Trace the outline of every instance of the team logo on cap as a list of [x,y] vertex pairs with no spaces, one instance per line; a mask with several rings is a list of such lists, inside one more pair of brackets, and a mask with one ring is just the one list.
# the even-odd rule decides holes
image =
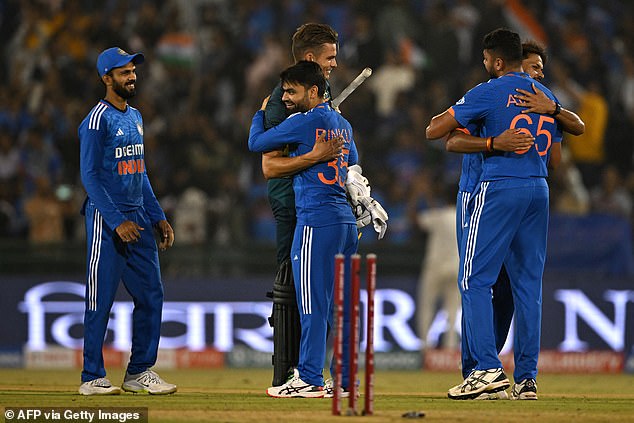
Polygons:
[[128,56],[129,54],[127,52],[120,48],[118,48],[117,52],[119,55]]

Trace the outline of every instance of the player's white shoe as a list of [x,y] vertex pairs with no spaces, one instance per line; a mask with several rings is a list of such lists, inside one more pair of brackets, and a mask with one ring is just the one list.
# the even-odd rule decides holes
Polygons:
[[[324,381],[324,398],[333,398],[334,394],[334,379],[330,378]],[[350,394],[349,390],[340,388],[340,398],[348,398]],[[359,386],[359,382],[357,379],[357,398],[360,397],[360,392],[358,388]]]
[[451,388],[448,392],[449,399],[472,399],[476,398],[483,393],[494,393],[508,389],[510,387],[510,383],[502,368],[494,368],[496,369],[478,370],[474,370],[462,383]]
[[511,393],[511,398],[514,400],[537,400],[537,387],[535,379],[525,379],[518,384],[514,384]]
[[141,373],[132,375],[126,372],[125,378],[121,388],[125,391],[136,393],[144,393],[146,392],[150,394],[157,395],[171,394],[177,391],[177,386],[173,384],[168,383],[161,379],[157,373],[149,369],[148,369]]
[[106,378],[98,378],[93,380],[82,383],[79,388],[79,394],[84,395],[118,395],[121,393],[121,389],[117,386],[113,386],[111,382]]
[[497,392],[484,392],[477,396],[474,400],[509,400],[509,396],[507,392],[505,390],[501,390]]
[[[331,378],[324,380],[324,398],[332,398],[334,395],[334,380]],[[340,397],[345,398],[345,397],[349,397],[349,391],[346,391],[342,389],[344,388],[340,388]]]
[[305,382],[300,378],[298,370],[294,368],[293,376],[288,379],[286,383],[280,386],[274,386],[267,389],[267,395],[277,398],[324,398],[324,388],[320,386],[311,385]]

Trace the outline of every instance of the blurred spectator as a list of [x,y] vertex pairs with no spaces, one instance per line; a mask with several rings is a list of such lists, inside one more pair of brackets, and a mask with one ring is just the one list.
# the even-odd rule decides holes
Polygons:
[[0,181],[0,238],[14,236],[16,233],[18,228],[17,213],[14,205],[15,201],[9,193],[10,185],[3,181]]
[[456,206],[450,203],[443,206],[430,208],[420,212],[417,217],[417,221],[420,228],[427,233],[427,240],[422,268],[418,281],[417,306],[418,315],[417,320],[418,332],[425,348],[436,347],[435,340],[428,337],[429,329],[438,308],[444,309],[446,317],[445,335],[442,339],[441,347],[451,349],[458,349],[458,334],[455,329],[457,316],[461,301],[457,284],[459,261],[456,243]]
[[[444,2],[438,2],[432,5],[424,18],[426,24],[423,28],[423,33],[421,37],[421,44],[427,55],[428,61],[426,68],[426,74],[433,80],[437,78],[442,78],[446,81],[452,79],[444,72],[449,72],[455,75],[463,70],[459,67],[460,56],[456,53],[459,48],[459,40],[454,28],[450,20],[449,12],[449,8]],[[452,81],[452,83],[457,83],[457,81]]]
[[0,129],[14,136],[18,136],[20,132],[27,129],[32,126],[34,120],[26,105],[28,97],[25,90],[15,84],[10,86],[0,87]]
[[577,93],[579,101],[578,115],[585,122],[586,128],[585,132],[581,135],[574,137],[568,137],[570,150],[574,161],[582,173],[584,184],[588,187],[593,187],[600,182],[600,170],[603,165],[605,157],[605,133],[609,113],[608,104],[604,96],[599,82],[595,81],[590,81],[586,90]]
[[423,165],[423,152],[426,145],[422,143],[417,139],[409,128],[403,127],[395,134],[393,144],[389,150],[385,159],[395,176],[393,183],[405,186],[409,185]]
[[246,87],[249,92],[257,92],[257,88],[266,85],[270,85],[269,81],[278,81],[279,69],[283,69],[290,64],[285,48],[276,37],[270,35],[264,37],[263,46],[250,65],[246,68]]
[[178,234],[179,243],[186,245],[197,244],[199,245],[205,243],[207,239],[207,225],[208,199],[206,194],[200,189],[193,187],[188,187],[182,194],[179,199],[173,212],[174,231]]
[[550,178],[552,195],[551,199],[551,203],[554,210],[563,214],[582,215],[587,214],[590,209],[590,197],[588,192],[583,183],[581,174],[572,161],[568,148],[562,148],[562,157],[561,162],[557,169],[553,172]]
[[619,104],[622,104],[624,111],[627,116],[634,116],[634,57],[627,54],[623,54],[624,77],[619,85]]
[[[395,182],[391,184],[387,193],[387,198],[380,200],[389,216],[389,229],[384,237],[391,242],[397,244],[402,244],[406,243],[410,240],[412,233],[412,223],[408,211],[407,203],[408,193],[408,186],[402,183]],[[375,242],[374,233],[372,230],[367,229],[361,232],[367,232],[366,237]]]
[[134,32],[139,38],[140,45],[133,50],[146,50],[156,45],[164,30],[164,20],[159,10],[159,6],[154,2],[146,2],[141,5],[136,17],[134,29]]
[[236,170],[227,170],[218,176],[218,185],[222,187],[211,197],[210,202],[211,217],[209,220],[211,224],[210,236],[210,240],[218,245],[225,246],[229,246],[240,245],[248,239],[246,235],[247,225],[247,212],[244,206],[246,203],[244,192],[240,189],[239,181]]
[[368,67],[375,69],[381,64],[382,57],[380,49],[376,48],[379,42],[376,36],[375,31],[371,17],[361,11],[355,15],[353,19],[354,28],[351,35],[341,47],[341,55],[346,65],[350,67],[361,69]]
[[[145,53],[147,64],[137,70],[144,75],[132,105],[144,108],[146,148],[153,150],[151,163],[146,164],[156,183],[157,196],[175,204],[190,187],[204,192],[210,203],[205,242],[233,245],[253,238],[246,232],[254,218],[263,241],[273,222],[257,211],[263,197],[257,197],[257,187],[263,183],[259,160],[244,147],[253,111],[258,108],[270,85],[290,59],[287,41],[300,24],[310,21],[330,23],[339,31],[341,64],[331,79],[334,97],[366,66],[373,67],[374,75],[341,105],[342,112],[352,122],[364,170],[377,194],[389,197],[392,242],[416,242],[416,213],[437,203],[439,194],[420,178],[451,185],[457,183],[460,155],[447,155],[441,147],[425,142],[424,123],[454,103],[463,90],[488,79],[482,67],[481,37],[495,27],[522,25],[509,11],[509,0],[365,1],[354,0],[314,2],[266,0],[161,1],[153,0],[90,2],[61,0],[53,1],[4,1],[2,9],[0,60],[0,133],[9,137],[9,142],[0,138],[0,177],[12,181],[0,188],[2,207],[11,217],[10,230],[2,232],[1,237],[27,237],[23,202],[33,194],[36,179],[46,175],[55,187],[64,182],[72,192],[78,192],[78,161],[77,126],[83,115],[82,99],[87,93],[98,98],[104,88],[94,76],[96,54],[107,46],[114,45]],[[582,214],[588,207],[587,189],[600,182],[600,169],[613,164],[624,174],[631,174],[634,145],[634,81],[634,3],[627,1],[594,2],[513,0],[523,6],[548,37],[549,64],[546,82],[566,108],[577,111],[587,123],[586,135],[564,140],[575,153],[567,171],[553,173],[553,208]],[[578,184],[576,167],[582,171],[588,187]],[[16,174],[16,150],[21,160]]]
[[83,36],[93,24],[92,16],[82,13],[81,8],[81,2],[77,1],[66,1],[63,8],[59,9],[54,18],[56,22],[59,22],[59,27],[55,32],[51,41],[64,48],[56,50],[62,54],[54,59],[62,58],[68,64],[78,61],[86,60],[90,48],[89,43],[91,41]]
[[17,178],[20,167],[20,154],[19,149],[14,141],[16,140],[7,132],[0,131],[0,181],[5,182],[9,182],[16,183],[15,179]]
[[380,9],[375,19],[375,24],[378,40],[380,41],[383,51],[388,51],[398,46],[403,38],[416,39],[419,27],[410,8],[409,8],[406,0],[389,0]]
[[480,20],[480,13],[476,7],[471,3],[471,0],[458,0],[451,10],[451,19],[458,42],[457,56],[461,65],[467,65],[471,62],[471,58],[474,48],[481,40],[474,40],[474,34],[477,26]]
[[611,107],[616,112],[610,113],[606,136],[606,162],[616,165],[620,172],[624,174],[628,173],[633,167],[634,161],[634,139],[631,134],[634,134],[634,55],[622,54],[623,62],[623,72],[622,76],[617,76],[617,81],[614,89],[616,94]]
[[45,139],[45,134],[42,128],[38,127],[33,127],[26,132],[26,136],[21,153],[21,165],[24,171],[25,183],[25,187],[27,194],[33,192],[37,178],[44,178],[54,184],[58,183],[62,170],[62,163],[59,153],[49,140]]
[[[625,179],[625,188],[629,194],[629,198],[634,200],[634,169],[631,169],[626,175],[624,179]],[[631,213],[631,221],[634,225],[634,213]],[[634,226],[633,224],[633,228],[634,230]]]
[[270,206],[264,194],[259,195],[261,196],[256,197],[255,202],[249,206],[249,238],[256,242],[275,242],[276,237],[275,222]]
[[21,191],[20,168],[21,170],[20,152],[14,137],[7,132],[0,131],[0,237],[15,236],[19,227],[18,214],[16,208],[18,198]]
[[474,36],[474,49],[472,58],[480,60],[482,54],[480,40],[482,40],[484,36],[494,28],[499,27],[510,27],[505,15],[505,5],[508,0],[482,0],[477,2],[477,7],[480,13],[480,19],[475,29]]
[[385,55],[385,63],[379,67],[368,81],[369,86],[374,93],[377,100],[376,109],[378,115],[384,117],[389,116],[394,110],[398,94],[402,92],[410,91],[414,86],[416,76],[412,67],[404,63],[400,55],[394,51],[388,50]]
[[629,220],[632,212],[632,199],[624,185],[623,180],[616,167],[608,165],[603,170],[601,182],[600,186],[595,187],[591,192],[591,208],[593,212],[598,213],[609,214],[622,217]]
[[33,196],[27,199],[24,204],[24,210],[28,220],[28,237],[31,242],[35,244],[56,243],[64,241],[64,211],[63,206],[57,198],[49,181],[46,176],[38,176],[35,181],[36,188]]

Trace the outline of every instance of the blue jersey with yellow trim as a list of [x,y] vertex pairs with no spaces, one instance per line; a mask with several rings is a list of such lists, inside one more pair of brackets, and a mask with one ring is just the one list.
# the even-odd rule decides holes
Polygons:
[[298,225],[308,225],[315,227],[344,223],[356,223],[349,204],[348,204],[344,187],[347,176],[347,166],[357,164],[358,155],[350,123],[325,102],[304,113],[295,113],[278,125],[265,132],[263,120],[264,112],[258,111],[253,117],[248,144],[251,151],[264,152],[278,149],[287,144],[298,146],[290,155],[295,156],[303,155],[311,151],[317,138],[325,131],[327,140],[341,135],[344,139],[343,156],[328,163],[319,163],[304,170],[293,177],[293,183],[295,195]]
[[475,87],[450,108],[450,112],[463,127],[473,124],[478,125],[481,137],[498,136],[506,129],[519,128],[535,136],[535,144],[524,152],[502,152],[484,153],[483,158],[481,181],[496,180],[511,177],[525,178],[530,177],[548,177],[547,161],[552,143],[561,142],[562,132],[560,125],[552,116],[530,113],[521,113],[523,109],[515,98],[517,87],[531,92],[533,83],[552,100],[558,101],[549,89],[522,72],[510,72],[501,77],[490,80]]
[[88,199],[94,203],[110,228],[114,229],[126,220],[124,213],[144,206],[153,224],[166,218],[152,190],[145,168],[143,136],[143,122],[140,112],[129,104],[125,111],[121,111],[105,100],[101,100],[90,112],[80,124],[78,130],[80,142],[80,167],[81,179],[87,193]]

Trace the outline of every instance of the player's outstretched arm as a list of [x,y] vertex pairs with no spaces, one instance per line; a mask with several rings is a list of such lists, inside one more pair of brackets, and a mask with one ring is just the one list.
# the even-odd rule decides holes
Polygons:
[[453,130],[461,126],[451,113],[450,108],[442,113],[433,117],[430,122],[426,129],[426,135],[427,139],[432,140],[441,138],[446,136]]
[[264,99],[261,109],[254,114],[249,132],[248,147],[250,151],[262,153],[282,149],[288,144],[294,142],[301,133],[303,114],[294,114],[298,117],[291,122],[288,118],[278,125],[266,130],[264,126],[264,110],[268,101],[269,97]]
[[514,96],[518,99],[522,101],[522,105],[527,108],[521,113],[536,113],[552,115],[560,124],[564,131],[573,135],[582,135],[585,131],[585,124],[577,114],[564,108],[559,105],[559,111],[557,111],[558,107],[557,103],[553,100],[547,97],[547,95],[533,84],[532,85],[534,93],[521,89],[516,89],[520,94]]
[[521,131],[520,129],[507,129],[499,135],[495,137],[485,138],[478,137],[468,134],[464,129],[460,128],[451,132],[446,142],[446,150],[450,152],[463,153],[485,152],[498,150],[511,152],[525,150],[531,147],[534,143],[534,137]]
[[277,178],[293,175],[301,171],[318,163],[334,160],[342,154],[344,139],[340,136],[329,140],[325,140],[325,131],[316,141],[312,151],[302,155],[294,157],[286,157],[281,150],[268,152],[262,155],[262,168],[263,174],[266,179]]

